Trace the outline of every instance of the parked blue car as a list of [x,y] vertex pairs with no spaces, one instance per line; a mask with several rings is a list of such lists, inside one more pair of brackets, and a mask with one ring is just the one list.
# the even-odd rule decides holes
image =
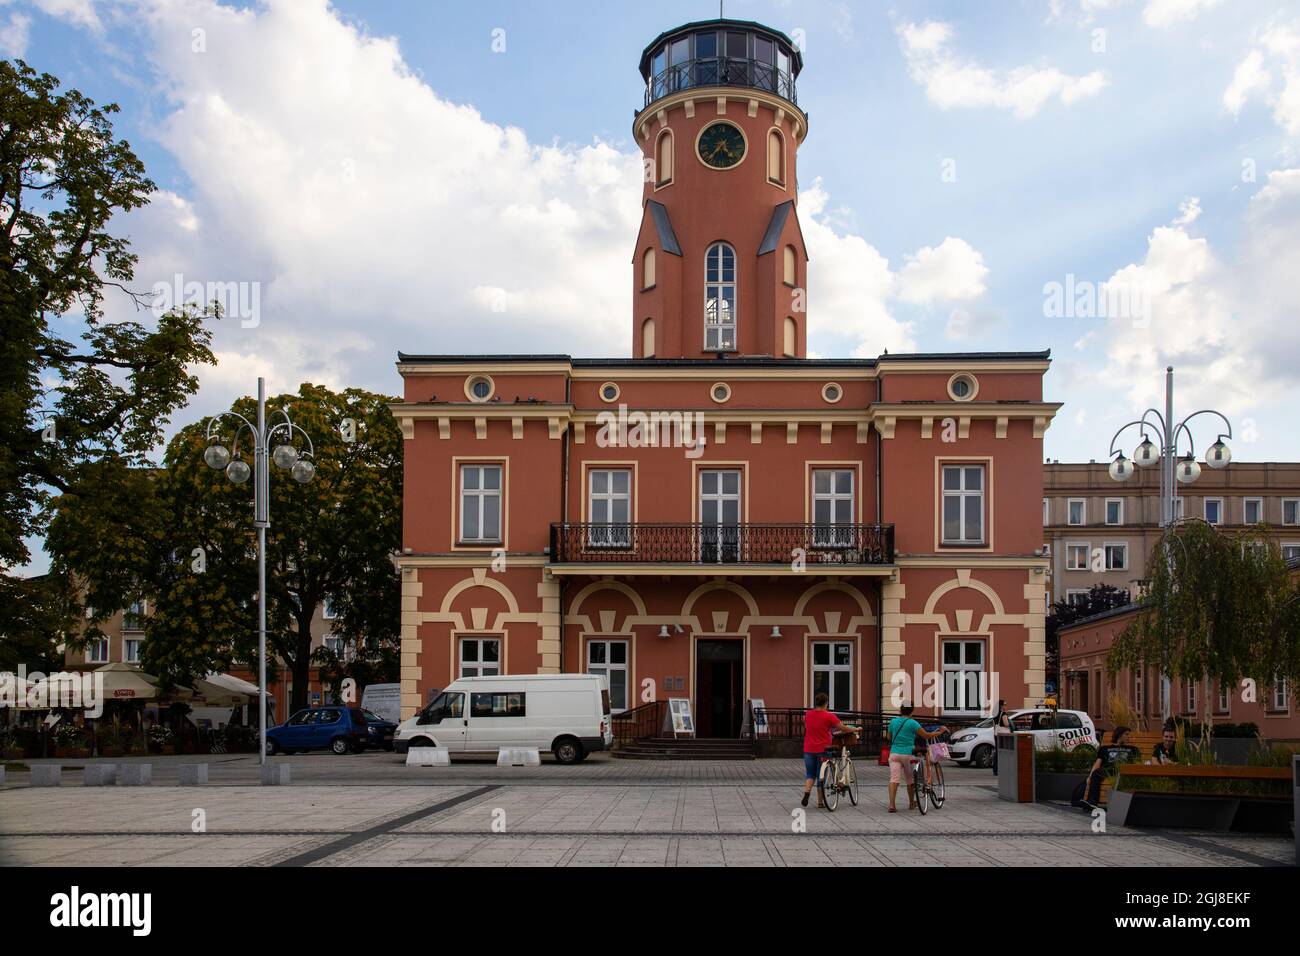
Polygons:
[[326,706],[298,711],[286,723],[267,729],[267,753],[271,754],[324,749],[332,750],[336,754],[361,753],[371,741],[368,723],[363,711],[359,708],[340,706]]

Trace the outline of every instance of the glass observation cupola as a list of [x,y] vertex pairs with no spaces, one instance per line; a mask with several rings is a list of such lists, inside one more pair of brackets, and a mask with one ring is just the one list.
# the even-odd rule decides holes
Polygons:
[[802,68],[802,56],[795,44],[783,33],[754,22],[719,19],[686,24],[658,36],[641,54],[640,71],[646,85],[644,103],[646,107],[663,98],[693,87],[741,87],[766,91],[797,105],[796,80]]

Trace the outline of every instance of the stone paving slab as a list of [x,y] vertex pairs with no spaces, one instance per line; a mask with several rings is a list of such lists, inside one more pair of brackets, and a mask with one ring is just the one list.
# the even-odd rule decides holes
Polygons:
[[[1089,816],[1057,805],[1018,805],[1001,801],[987,786],[950,786],[948,803],[924,817],[914,812],[887,813],[883,778],[863,786],[858,808],[843,801],[835,814],[810,808],[798,816],[798,781],[760,785],[671,783],[583,786],[560,782],[478,786],[380,785],[186,788],[155,786],[128,790],[68,788],[53,790],[8,787],[0,793],[0,863],[8,865],[79,865],[654,866],[1175,866],[1285,865],[1291,863],[1292,841],[1278,838],[1116,828],[1094,835]],[[190,829],[196,807],[205,811],[207,832],[196,834]],[[807,832],[791,831],[802,815]]]

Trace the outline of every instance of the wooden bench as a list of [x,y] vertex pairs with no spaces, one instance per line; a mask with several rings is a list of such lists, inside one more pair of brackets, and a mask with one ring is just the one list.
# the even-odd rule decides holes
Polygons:
[[[1132,763],[1119,765],[1118,776],[1143,777],[1255,780],[1256,781],[1290,780],[1291,773],[1290,769],[1244,766],[1222,766]],[[1102,782],[1100,803],[1106,803],[1115,778],[1107,777]],[[1181,791],[1189,794],[1195,791]]]

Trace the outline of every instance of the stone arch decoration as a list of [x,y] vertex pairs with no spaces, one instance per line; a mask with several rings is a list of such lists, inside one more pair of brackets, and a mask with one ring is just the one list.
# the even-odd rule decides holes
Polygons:
[[[931,593],[927,599],[924,611],[920,614],[906,614],[906,623],[925,624],[935,624],[948,631],[956,633],[981,633],[987,631],[992,625],[1001,623],[1024,624],[1024,615],[1008,615],[999,595],[990,585],[973,577],[970,569],[958,569],[954,578],[939,585]],[[964,588],[974,590],[984,596],[992,608],[992,612],[984,614],[977,623],[973,621],[974,611],[960,611],[955,614],[960,619],[950,623],[947,614],[936,611],[939,600],[951,591]]]
[[[757,602],[748,589],[732,581],[715,581],[706,581],[694,589],[683,601],[680,616],[683,621],[691,621],[695,633],[741,633],[748,629],[751,620],[762,616]],[[714,613],[706,628],[694,612],[695,606],[702,597],[712,591],[724,591],[736,595],[746,607],[746,613],[739,622],[732,622],[724,612]]]
[[877,619],[861,590],[849,586],[842,581],[828,580],[814,585],[805,590],[796,602],[793,611],[793,617],[800,620],[812,630],[818,631],[816,618],[809,614],[807,610],[808,606],[818,595],[830,592],[847,594],[856,603],[861,613],[850,617],[847,621],[838,622],[840,626],[832,626],[836,623],[827,619],[827,626],[821,633],[852,633],[864,625],[873,625],[877,623]]
[[[624,582],[607,579],[601,579],[588,584],[575,594],[565,615],[565,623],[577,624],[581,633],[612,633],[631,634],[635,624],[647,622],[649,615],[644,600],[634,588]],[[632,604],[632,613],[624,614],[621,629],[615,630],[612,625],[618,612],[599,611],[602,617],[593,622],[591,615],[580,613],[583,603],[592,595],[606,590],[623,595]]]

